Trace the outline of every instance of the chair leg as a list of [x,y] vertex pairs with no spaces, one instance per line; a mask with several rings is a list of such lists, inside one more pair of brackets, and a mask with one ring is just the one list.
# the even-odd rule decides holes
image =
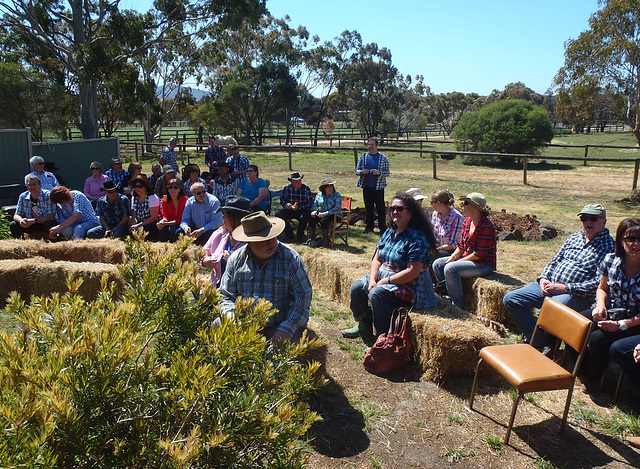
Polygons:
[[510,418],[506,433],[505,438],[504,444],[507,446],[509,441],[511,432],[515,418],[519,401],[522,396],[524,393],[523,392],[519,392],[513,404]]
[[477,364],[474,377],[471,394],[469,401],[469,408],[471,409],[473,408],[473,404],[477,383],[479,367],[483,360],[480,358],[477,363]]
[[609,361],[602,375],[599,385],[598,391],[601,392],[604,386],[605,381],[607,373],[609,369],[610,361]]
[[574,387],[573,383],[568,391],[567,401],[566,402],[562,421],[560,429],[561,436],[564,432],[566,425],[569,410],[571,401],[572,399],[572,394]]
[[621,370],[616,388],[615,392],[614,399],[615,400],[617,401],[621,387],[624,376],[624,372],[625,371]]

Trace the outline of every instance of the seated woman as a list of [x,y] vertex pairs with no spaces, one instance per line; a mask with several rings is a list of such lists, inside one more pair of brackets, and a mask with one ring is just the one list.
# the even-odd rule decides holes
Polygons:
[[321,246],[325,247],[329,247],[329,236],[328,231],[329,227],[333,222],[333,213],[340,212],[342,204],[342,199],[340,194],[335,191],[335,182],[325,178],[319,186],[319,192],[316,196],[311,209],[310,219],[308,227],[308,235],[307,244],[313,247],[317,247],[320,245],[314,241],[316,229],[316,225],[320,225],[322,236]]
[[183,170],[184,179],[183,184],[186,197],[190,197],[194,194],[191,193],[191,187],[194,183],[199,182],[203,184],[207,188],[206,182],[200,176],[200,169],[198,165],[194,164],[188,164]]
[[[588,346],[588,354],[585,358],[581,370],[583,389],[587,392],[597,391],[603,374],[606,369],[610,354],[615,359],[631,352],[640,339],[640,313],[640,218],[625,218],[617,227],[615,242],[615,253],[608,254],[603,260],[598,270],[600,274],[600,283],[596,292],[596,306],[592,309],[586,310],[581,313],[597,322],[597,327],[590,335]],[[616,313],[611,308],[617,308]]]
[[157,223],[158,232],[160,241],[167,242],[165,241],[176,242],[178,236],[176,232],[179,229],[183,211],[188,198],[185,194],[183,187],[176,178],[170,180],[167,186],[167,195],[163,196],[161,203],[162,213],[162,217]]
[[436,241],[436,253],[437,257],[450,256],[456,248],[457,244],[461,239],[464,220],[462,216],[454,207],[454,198],[452,193],[447,190],[436,190],[431,195],[431,205],[433,209],[431,220]]
[[139,162],[131,162],[128,167],[128,175],[124,176],[121,187],[121,192],[130,197],[133,193],[133,189],[129,185],[130,180],[136,177],[142,173],[143,165]]
[[95,161],[90,164],[90,170],[92,175],[85,180],[84,189],[84,194],[91,203],[94,209],[98,200],[103,194],[100,189],[106,181],[110,181],[110,178],[103,174],[103,165],[99,162]]
[[149,180],[144,176],[138,175],[137,177],[130,180],[129,184],[134,191],[131,203],[132,212],[131,223],[129,227],[129,232],[144,230],[147,234],[158,235],[157,223],[160,202],[157,196],[153,192],[153,186]]
[[403,306],[408,307],[415,301],[415,308],[420,309],[436,305],[436,301],[429,275],[426,269],[430,262],[430,252],[435,241],[430,223],[428,219],[412,197],[404,193],[396,195],[392,200],[386,218],[387,227],[378,244],[369,275],[353,283],[350,290],[351,308],[354,319],[358,322],[358,326],[341,331],[345,338],[356,338],[360,336],[367,340],[371,339],[373,325],[377,334],[388,332],[393,309]]
[[258,177],[259,175],[259,170],[257,166],[252,164],[247,167],[247,178],[241,181],[238,186],[237,195],[242,196],[250,200],[251,208],[252,212],[261,211],[266,212],[269,204],[269,195],[268,186],[265,180]]
[[490,274],[496,267],[496,229],[487,217],[490,209],[483,194],[473,192],[462,198],[465,217],[461,239],[457,244],[455,251],[449,256],[436,259],[432,266],[437,282],[445,280],[448,294],[453,304],[462,308],[464,304],[461,277],[467,278],[486,275]]
[[225,270],[227,261],[232,252],[247,243],[237,241],[233,239],[232,234],[233,230],[239,226],[243,217],[252,213],[250,207],[250,201],[246,198],[231,195],[227,198],[225,205],[221,207],[223,218],[223,224],[213,233],[204,246],[205,256],[202,261],[202,267],[212,269],[211,278],[211,284],[218,286]]
[[[63,186],[57,186],[52,189],[50,193],[50,202],[56,205],[56,220],[58,224],[49,229],[49,235],[50,239],[63,238],[67,240],[72,239],[84,239],[88,231],[92,229],[101,227],[100,221],[87,197],[82,193],[76,190],[70,190]],[[105,236],[103,231],[100,236]]]

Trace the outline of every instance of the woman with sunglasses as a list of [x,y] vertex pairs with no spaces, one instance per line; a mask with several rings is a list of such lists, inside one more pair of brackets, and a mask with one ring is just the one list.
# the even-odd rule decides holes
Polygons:
[[143,165],[139,162],[131,162],[128,167],[128,175],[125,175],[122,181],[121,188],[121,192],[130,197],[133,193],[133,189],[129,185],[130,180],[136,177],[142,173]]
[[95,161],[90,164],[91,177],[90,175],[85,181],[84,190],[84,194],[91,203],[94,209],[98,200],[103,194],[100,189],[106,181],[110,181],[110,178],[103,174],[103,165],[99,162]]
[[595,308],[582,311],[582,314],[594,320],[597,326],[590,335],[587,354],[580,370],[584,373],[582,379],[584,392],[598,391],[600,381],[606,369],[610,356],[615,359],[621,359],[626,355],[632,358],[634,346],[640,341],[640,290],[640,218],[625,218],[617,227],[615,242],[615,252],[607,255],[599,266],[600,281],[596,294]]
[[433,210],[431,217],[431,222],[433,227],[436,240],[436,253],[437,257],[451,256],[462,236],[462,231],[464,222],[464,218],[454,207],[454,198],[452,193],[447,190],[436,190],[431,195],[431,206]]
[[139,175],[137,177],[130,180],[129,184],[134,191],[131,203],[132,212],[131,223],[129,228],[129,232],[143,230],[153,236],[158,235],[158,230],[156,224],[158,216],[160,202],[156,195],[153,194],[153,185],[145,176]]
[[430,275],[427,269],[430,262],[430,252],[435,244],[435,240],[430,222],[416,202],[409,194],[398,194],[392,199],[386,218],[387,228],[379,242],[371,265],[370,274],[353,283],[350,290],[350,306],[358,326],[341,331],[345,338],[361,337],[366,341],[372,340],[372,324],[377,334],[388,332],[393,309],[403,306],[407,307],[414,303],[415,309],[426,309],[437,304]]
[[212,285],[219,286],[221,278],[224,273],[229,255],[247,243],[237,241],[233,238],[232,233],[234,229],[241,225],[241,219],[245,216],[251,214],[250,202],[246,197],[229,196],[221,209],[223,217],[223,224],[213,233],[204,246],[205,255],[201,264],[203,268],[212,269],[211,276],[211,281]]
[[432,266],[437,282],[445,281],[447,291],[451,301],[457,307],[464,308],[464,299],[461,279],[487,275],[496,269],[496,250],[497,246],[496,231],[488,216],[490,209],[483,194],[473,192],[462,198],[465,217],[461,238],[454,251],[450,256],[438,258],[433,262]]
[[185,194],[183,187],[176,178],[170,180],[167,186],[167,195],[163,196],[161,203],[162,211],[162,219],[157,222],[158,233],[160,241],[167,242],[176,242],[178,236],[176,232],[180,226],[183,211],[188,198]]

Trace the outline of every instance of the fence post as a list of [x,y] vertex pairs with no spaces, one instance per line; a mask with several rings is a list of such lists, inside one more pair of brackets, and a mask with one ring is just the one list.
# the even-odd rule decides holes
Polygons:
[[138,152],[138,147],[137,142],[134,142],[134,147],[135,151],[136,161],[139,161]]
[[289,166],[289,170],[292,171],[292,153],[291,144],[289,144],[288,149],[288,154]]
[[420,141],[420,158],[424,157],[423,156],[423,152],[422,151],[423,147],[423,143],[424,142]]
[[637,189],[638,173],[639,175],[640,165],[640,159],[635,159],[634,175],[632,191]]
[[527,185],[527,178],[528,162],[528,158],[526,155],[523,160],[523,184],[526,185]]
[[433,152],[432,153],[433,171],[433,179],[437,179],[437,156],[435,151]]
[[583,166],[584,165],[586,168],[587,164],[587,159],[588,155],[589,145],[585,145],[584,160]]
[[357,167],[358,158],[357,149],[356,147],[353,148],[354,156],[354,168]]

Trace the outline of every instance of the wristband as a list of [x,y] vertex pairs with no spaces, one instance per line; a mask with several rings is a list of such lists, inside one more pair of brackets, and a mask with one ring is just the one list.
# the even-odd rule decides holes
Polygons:
[[627,324],[623,321],[625,320],[619,320],[618,322],[619,330],[622,331],[626,331],[628,328]]

